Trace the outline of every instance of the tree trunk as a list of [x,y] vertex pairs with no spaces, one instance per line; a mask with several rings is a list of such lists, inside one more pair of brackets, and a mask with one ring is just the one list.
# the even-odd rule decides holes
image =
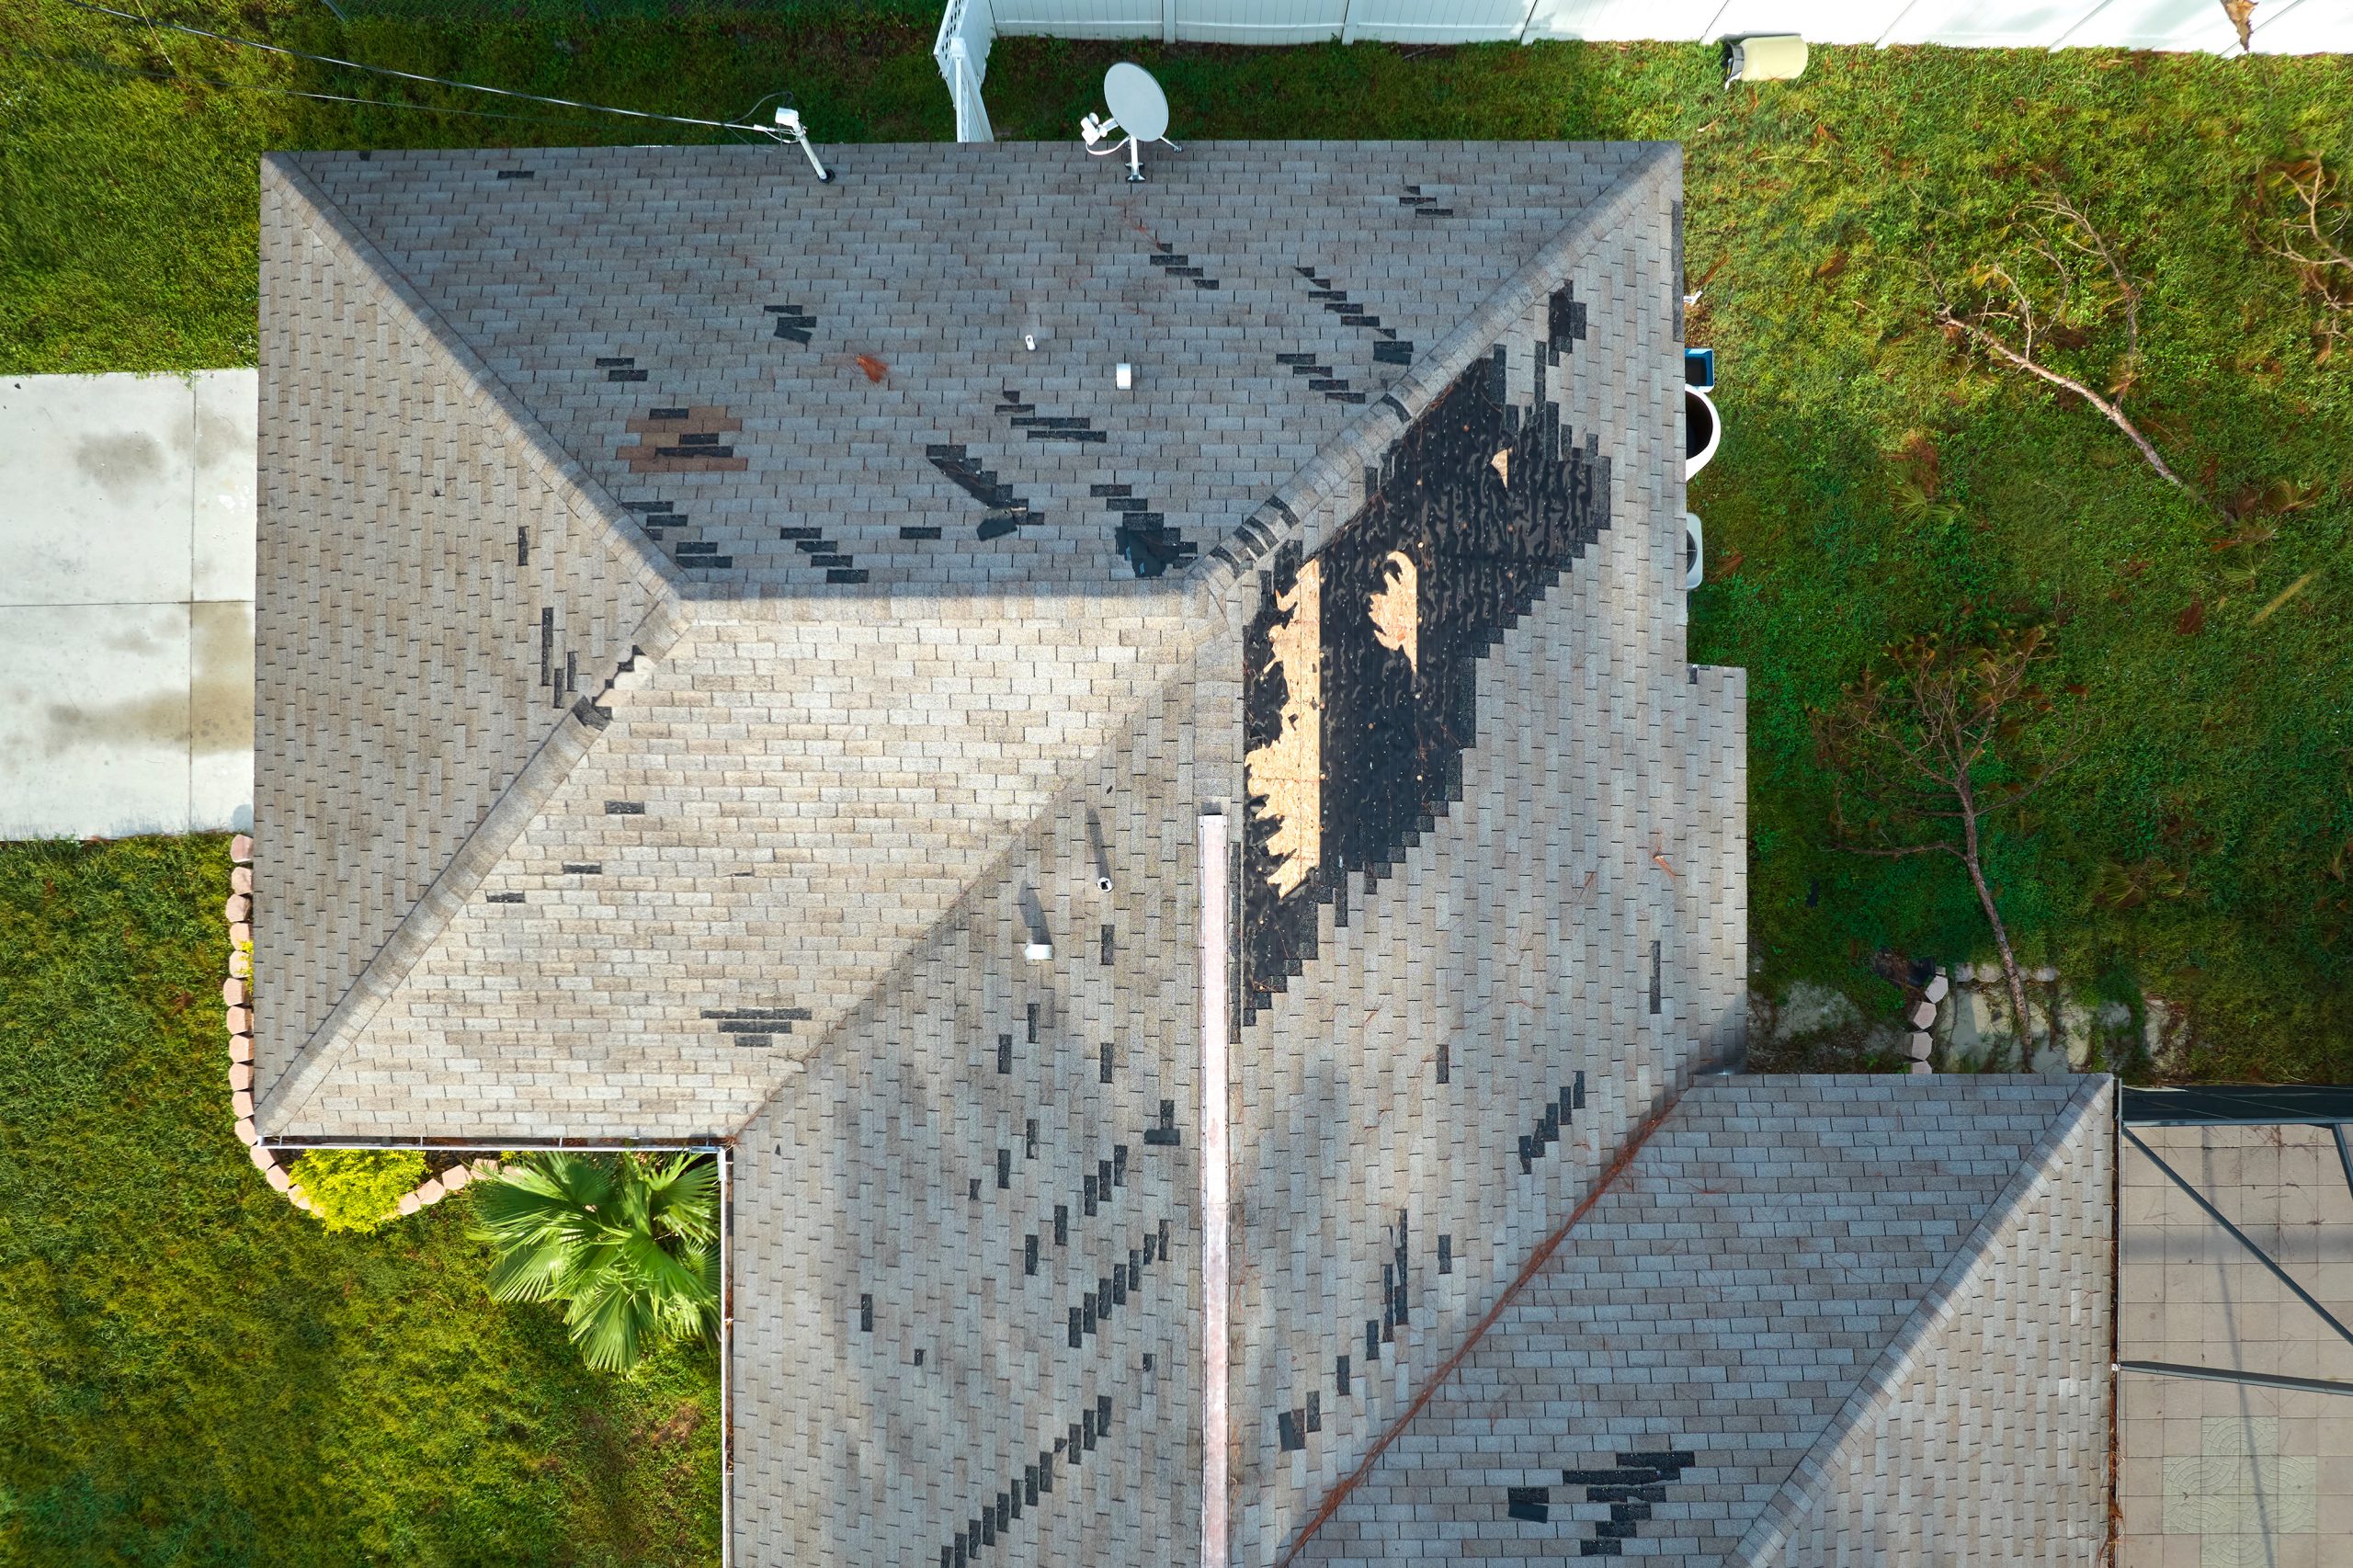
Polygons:
[[2031,1046],[2027,1019],[2029,1016],[2020,971],[1993,895],[1981,869],[1976,809],[1965,783],[1960,792],[1963,809],[1961,817],[1964,832],[1964,862],[1995,937],[2013,1008],[2020,1070],[2026,1070],[2031,1063]]

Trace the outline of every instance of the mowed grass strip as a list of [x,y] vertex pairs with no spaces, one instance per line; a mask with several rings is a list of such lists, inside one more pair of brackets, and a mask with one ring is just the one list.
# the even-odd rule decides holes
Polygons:
[[673,1351],[628,1381],[585,1371],[551,1308],[501,1308],[483,1293],[487,1249],[469,1239],[466,1193],[369,1238],[331,1234],[265,1186],[232,1133],[220,979],[225,957],[226,842],[207,837],[0,847],[0,1335],[9,1348],[0,1407],[0,1561],[30,1563],[707,1563],[717,1560],[721,1507],[716,1353]]

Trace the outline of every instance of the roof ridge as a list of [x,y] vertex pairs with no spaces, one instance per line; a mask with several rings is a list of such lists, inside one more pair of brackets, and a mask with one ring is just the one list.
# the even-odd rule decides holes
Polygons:
[[[606,724],[602,710],[591,697],[576,702],[556,724],[370,959],[256,1105],[256,1124],[284,1124],[299,1113],[415,965],[597,743]],[[674,598],[659,601],[631,635],[631,661],[640,656],[660,658],[673,648],[691,622],[687,605]]]
[[1285,542],[1302,540],[1311,518],[1326,500],[1379,461],[1382,453],[1448,391],[1472,361],[1487,352],[1517,319],[1561,283],[1600,231],[1624,214],[1662,176],[1680,174],[1680,145],[1673,142],[1637,142],[1637,155],[1594,199],[1402,376],[1392,387],[1325,443],[1233,534],[1205,553],[1189,573],[1188,587],[1199,598],[1220,598]]
[[1821,1434],[1764,1506],[1724,1562],[1741,1568],[1764,1568],[1790,1542],[1798,1526],[1813,1512],[1840,1449],[1863,1436],[1899,1392],[1931,1338],[1955,1317],[1957,1303],[1978,1288],[1998,1245],[2028,1207],[2052,1188],[2052,1170],[2067,1142],[2114,1093],[2116,1080],[2109,1074],[2093,1075],[2073,1092],[2037,1141],[2026,1163],[1998,1194]]
[[360,270],[381,298],[412,318],[424,340],[443,362],[460,392],[510,428],[511,441],[531,471],[549,484],[581,521],[606,528],[642,566],[641,581],[647,588],[681,598],[686,585],[675,564],[635,519],[526,406],[518,397],[326,192],[301,171],[298,153],[270,153],[261,158],[262,183],[275,182],[303,204],[316,237]]

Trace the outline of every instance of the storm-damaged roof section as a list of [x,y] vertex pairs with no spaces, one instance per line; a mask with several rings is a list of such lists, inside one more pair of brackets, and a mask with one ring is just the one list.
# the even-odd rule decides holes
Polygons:
[[1355,506],[1348,489],[1532,301],[1579,319],[1562,280],[1582,245],[1674,181],[1673,150],[1637,144],[1227,143],[1161,161],[1142,187],[1065,146],[844,147],[827,186],[764,146],[278,155],[264,166],[256,948],[257,1121],[271,1135],[686,1136],[740,1124],[1226,622],[1219,603],[1282,538],[1304,542]]

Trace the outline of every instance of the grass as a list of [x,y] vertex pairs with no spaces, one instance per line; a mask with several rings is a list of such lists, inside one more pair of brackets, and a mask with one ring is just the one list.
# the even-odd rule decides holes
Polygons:
[[664,1563],[714,1561],[720,1528],[716,1354],[669,1352],[632,1381],[583,1369],[552,1309],[497,1307],[483,1291],[488,1250],[469,1239],[465,1193],[370,1238],[331,1234],[264,1186],[231,1131],[220,973],[225,949],[218,915],[229,869],[223,840],[205,838],[0,847],[0,949],[11,956],[0,1014],[0,1336],[9,1350],[0,1399],[0,1562],[32,1564]]
[[[1764,990],[1827,985],[1886,1019],[1904,960],[1985,957],[1983,921],[1953,866],[1859,859],[1834,846],[1807,718],[1896,637],[1975,611],[2050,625],[2092,721],[2086,746],[2029,820],[1994,846],[1999,893],[2026,961],[2060,967],[2084,1002],[2121,1006],[2132,1038],[2152,995],[2188,1026],[2179,1076],[2353,1079],[2353,662],[2344,651],[2353,482],[2353,367],[2318,361],[2313,311],[2289,269],[2256,245],[2263,168],[2302,155],[2353,167],[2353,61],[1822,48],[1800,84],[1722,92],[1712,50],[1683,45],[1234,50],[1002,40],[989,63],[988,107],[1003,138],[1068,137],[1111,58],[1138,57],[1169,84],[1180,136],[1661,138],[1687,146],[1689,276],[1709,279],[1691,335],[1718,348],[1727,438],[1692,498],[1708,523],[1713,575],[1694,599],[1693,655],[1750,669],[1751,937]],[[251,359],[255,155],[264,147],[642,140],[643,127],[481,120],[239,95],[0,55],[0,368],[173,369]],[[458,23],[373,14],[343,29],[309,0],[185,0],[166,11],[386,63],[612,103],[716,118],[791,87],[823,142],[948,135],[926,14],[805,6],[745,13]],[[2097,413],[1956,350],[1930,318],[1936,296],[1984,263],[2038,267],[2020,210],[2053,191],[2080,204],[2142,281],[2143,364],[2124,402],[2193,488],[2165,484]],[[271,85],[381,95],[389,84],[165,38],[38,0],[28,49]],[[2121,366],[2123,324],[2113,300],[2078,293],[2054,360],[2097,389]]]

